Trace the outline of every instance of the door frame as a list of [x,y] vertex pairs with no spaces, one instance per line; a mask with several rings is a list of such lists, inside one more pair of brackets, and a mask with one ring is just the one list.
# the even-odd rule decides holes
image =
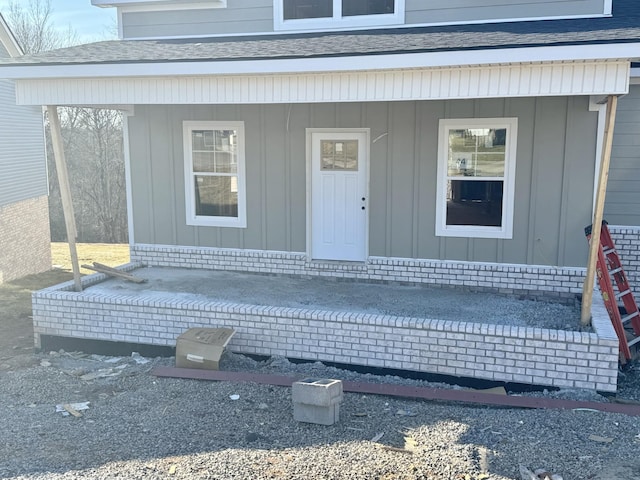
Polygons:
[[[345,134],[356,133],[364,134],[365,138],[364,152],[366,157],[362,163],[365,169],[365,204],[366,210],[364,230],[364,262],[369,258],[369,242],[370,200],[370,128],[335,128],[306,128],[306,227],[306,256],[308,261],[329,262],[334,260],[316,259],[313,259],[312,254],[313,225],[312,210],[312,187],[313,183],[312,146],[312,134],[319,133]],[[343,260],[336,260],[334,261],[343,262]]]

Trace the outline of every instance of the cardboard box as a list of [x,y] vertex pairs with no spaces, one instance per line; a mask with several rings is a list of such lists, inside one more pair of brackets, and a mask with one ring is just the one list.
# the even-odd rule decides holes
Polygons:
[[219,370],[219,361],[225,347],[235,332],[232,328],[193,328],[184,332],[177,338],[176,347],[176,367],[215,370]]

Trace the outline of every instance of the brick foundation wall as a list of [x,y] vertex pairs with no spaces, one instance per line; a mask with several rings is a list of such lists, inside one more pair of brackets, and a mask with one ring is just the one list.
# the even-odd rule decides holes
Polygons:
[[640,227],[634,226],[614,226],[610,225],[609,229],[619,255],[628,280],[635,294],[636,300],[640,300]]
[[576,294],[581,294],[586,268],[536,266],[474,262],[372,257],[364,263],[337,262],[308,260],[305,253],[174,246],[137,245],[131,247],[131,260],[150,266],[221,270],[269,274],[323,276],[372,282],[396,282],[437,286],[465,287],[477,291],[489,291],[513,295],[521,295],[529,298],[573,302]]
[[[33,303],[34,327],[37,341],[44,335],[174,346],[177,336],[190,327],[230,327],[237,331],[227,348],[236,352],[264,355],[281,355],[294,358],[398,369],[508,382],[516,382],[559,387],[582,388],[610,392],[616,391],[618,367],[618,343],[600,296],[596,293],[593,312],[593,333],[565,331],[380,315],[258,306],[197,300],[192,301],[170,293],[163,298],[147,298],[133,294],[98,295],[88,292],[74,292],[72,281],[34,293]],[[103,280],[104,275],[97,274],[82,278],[85,287]]]
[[48,200],[46,196],[42,196],[6,206],[0,207],[0,283],[5,282],[31,274],[39,273],[51,269],[51,254]]

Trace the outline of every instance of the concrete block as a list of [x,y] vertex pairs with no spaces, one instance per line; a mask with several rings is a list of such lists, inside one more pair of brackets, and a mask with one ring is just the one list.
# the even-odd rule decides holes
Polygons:
[[292,386],[292,399],[294,403],[298,403],[326,407],[338,403],[343,399],[343,388],[342,381],[330,379],[317,379],[307,378],[294,383]]
[[327,407],[298,403],[294,403],[294,420],[301,422],[318,424],[323,425],[334,425],[339,419],[339,403],[334,404]]
[[341,380],[323,379],[313,379],[309,378],[294,383],[292,387],[292,395],[294,414],[294,419],[301,422],[312,423],[324,425],[332,425],[338,421],[339,417],[339,405],[343,398],[343,388]]

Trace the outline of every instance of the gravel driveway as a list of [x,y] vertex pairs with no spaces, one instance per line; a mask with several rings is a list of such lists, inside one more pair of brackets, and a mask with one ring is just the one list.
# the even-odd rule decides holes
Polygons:
[[[155,366],[172,366],[173,358],[157,358],[141,364],[129,356],[120,359],[63,353],[19,356],[0,366],[0,477],[18,479],[76,479],[80,478],[159,479],[428,479],[477,480],[520,479],[519,463],[533,469],[544,468],[567,479],[628,480],[640,478],[640,418],[592,411],[524,410],[439,403],[345,393],[340,422],[331,427],[294,422],[289,388],[249,384],[157,378],[148,373]],[[420,384],[412,380],[356,374],[317,364],[294,365],[281,358],[258,363],[240,355],[224,354],[220,369],[357,380]],[[80,418],[55,412],[57,404],[89,402],[87,410],[79,410]],[[572,391],[546,394],[564,397],[604,400],[593,393]],[[637,393],[637,385],[631,385],[628,398]],[[628,377],[640,377],[633,370]]]

